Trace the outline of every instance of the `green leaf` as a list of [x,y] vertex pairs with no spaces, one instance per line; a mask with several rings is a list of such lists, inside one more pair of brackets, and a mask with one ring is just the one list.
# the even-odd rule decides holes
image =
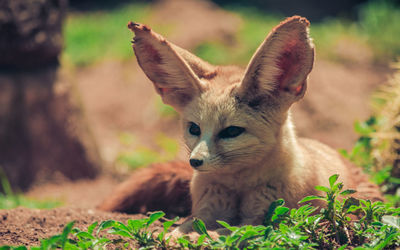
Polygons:
[[315,189],[319,191],[326,192],[324,193],[329,193],[331,191],[328,187],[322,186],[317,185],[316,187],[315,185]]
[[334,191],[338,190],[338,191],[342,190],[344,186],[342,182],[338,182],[340,183],[335,184],[332,189]]
[[346,203],[343,207],[343,209],[348,210],[345,212],[350,213],[352,213],[360,209],[360,206],[358,205],[353,205],[347,206]]
[[337,180],[339,176],[338,174],[335,174],[329,177],[329,183],[331,188],[332,188],[334,184]]
[[66,243],[68,239],[68,236],[71,231],[73,226],[75,223],[75,221],[72,221],[70,222],[65,226],[61,235],[61,248],[64,248]]
[[76,243],[74,242],[72,243],[67,241],[64,247],[62,247],[62,249],[71,250],[77,250],[80,248],[74,244]]
[[80,239],[86,239],[84,238],[89,239],[95,239],[95,237],[89,233],[88,232],[80,231],[82,232],[78,232],[75,236]]
[[207,237],[211,239],[211,238],[208,233],[206,227],[204,223],[201,219],[195,218],[194,219],[192,225],[193,229],[198,233],[201,235],[206,233]]
[[108,231],[108,233],[116,235],[118,235],[129,238],[132,238],[132,235],[127,231],[122,229],[114,228],[114,227]]
[[147,219],[137,219],[135,220],[129,219],[127,223],[131,230],[129,231],[136,231],[144,227],[147,223]]
[[150,215],[148,220],[146,224],[147,227],[164,216],[165,216],[165,213],[161,211],[157,211],[159,212],[155,212]]
[[163,227],[165,233],[175,222],[179,220],[179,217],[175,217],[173,220],[166,221],[163,223]]
[[88,233],[91,234],[92,234],[95,228],[97,227],[98,223],[97,221],[93,223],[88,227]]
[[356,121],[354,124],[354,129],[358,134],[363,136],[367,136],[374,132],[375,131],[373,127],[366,122],[362,122]]
[[258,232],[254,230],[249,230],[245,231],[245,232],[241,238],[240,241],[242,241],[252,237],[258,234]]
[[115,225],[115,221],[113,220],[109,220],[101,222],[97,230],[97,234],[101,231],[105,229],[109,228]]
[[382,222],[376,221],[374,222],[372,222],[371,225],[374,226],[382,227],[384,224]]
[[343,196],[344,196],[356,193],[358,191],[354,190],[348,189],[343,191],[339,194]]
[[264,224],[268,225],[269,224],[271,223],[271,219],[275,213],[275,209],[280,206],[284,205],[284,203],[285,203],[283,199],[279,199],[277,200],[272,202],[269,207],[264,219]]
[[223,221],[217,220],[217,224],[218,223],[229,230],[233,232],[234,231],[238,229],[238,227],[232,226],[230,226],[227,222]]
[[189,238],[188,240],[188,236],[184,235],[185,236],[180,237],[176,240],[178,244],[179,243],[183,248],[189,248],[190,243],[191,245]]
[[385,238],[386,239],[374,248],[377,249],[383,249],[389,245],[390,245],[391,242],[394,238],[398,238],[400,235],[400,233],[391,233],[390,235]]
[[320,196],[312,195],[310,196],[308,196],[304,198],[300,201],[297,203],[302,203],[314,200],[325,200],[325,198]]
[[349,157],[350,159],[350,156],[348,152],[346,151],[348,150],[342,149],[337,150],[339,151],[339,152],[343,157],[348,159]]
[[275,210],[275,214],[278,215],[283,215],[289,212],[290,209],[286,207],[277,207]]
[[126,225],[121,222],[117,221],[115,221],[113,227],[114,228],[118,228],[116,229],[123,230],[129,232],[131,231]]
[[204,233],[202,236],[201,234],[197,240],[197,245],[202,245],[206,237],[206,236]]

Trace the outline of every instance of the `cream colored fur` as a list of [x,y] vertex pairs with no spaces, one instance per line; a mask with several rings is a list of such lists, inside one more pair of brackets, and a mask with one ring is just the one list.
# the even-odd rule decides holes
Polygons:
[[[295,16],[286,20],[273,29],[254,55],[245,71],[233,66],[212,66],[186,51],[170,43],[147,27],[139,24],[130,23],[129,27],[136,33],[133,46],[139,63],[147,75],[153,82],[157,91],[166,103],[170,104],[181,113],[185,141],[190,153],[191,159],[201,159],[204,163],[196,168],[191,182],[192,216],[200,218],[204,221],[209,229],[218,228],[216,220],[223,220],[233,224],[261,224],[270,202],[283,197],[289,207],[296,207],[299,200],[308,195],[317,194],[313,187],[317,185],[327,185],[328,177],[338,172],[342,181],[349,187],[354,187],[348,170],[336,152],[325,145],[309,139],[300,139],[296,137],[290,114],[290,106],[304,95],[308,75],[312,68],[314,60],[314,47],[308,33],[309,22],[304,18]],[[219,132],[230,126],[242,127],[246,130],[237,137],[223,139],[218,137]],[[201,134],[197,137],[188,132],[191,122],[200,126]],[[184,233],[191,231],[191,220],[187,220],[178,230]]]

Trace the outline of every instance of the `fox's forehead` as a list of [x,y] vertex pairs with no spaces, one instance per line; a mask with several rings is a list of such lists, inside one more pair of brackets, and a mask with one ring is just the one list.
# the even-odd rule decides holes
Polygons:
[[188,121],[195,122],[203,128],[207,127],[212,130],[219,129],[229,126],[245,126],[247,119],[243,118],[242,110],[238,107],[240,106],[234,94],[235,86],[231,85],[223,90],[219,88],[211,88],[203,93],[192,101],[185,109],[183,115],[184,119]]
[[209,86],[210,84],[210,89],[214,90],[214,94],[216,94],[220,91],[217,90],[225,90],[226,88],[230,88],[234,86],[239,84],[243,77],[244,73],[244,69],[241,68],[236,66],[217,66],[215,70],[209,79],[207,79]]

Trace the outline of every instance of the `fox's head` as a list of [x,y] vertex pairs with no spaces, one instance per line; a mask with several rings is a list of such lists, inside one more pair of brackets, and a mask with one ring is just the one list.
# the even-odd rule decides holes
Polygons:
[[128,26],[135,34],[133,42],[133,47],[140,66],[153,83],[157,92],[162,98],[163,102],[172,106],[182,115],[185,142],[190,150],[190,165],[198,171],[209,171],[235,168],[239,166],[248,166],[262,162],[280,143],[284,143],[281,135],[287,124],[288,112],[290,105],[304,96],[307,78],[312,68],[314,59],[314,47],[308,33],[309,20],[298,16],[294,16],[285,20],[272,30],[257,50],[245,70],[232,66],[213,66],[190,53],[169,42],[146,26],[130,22]]

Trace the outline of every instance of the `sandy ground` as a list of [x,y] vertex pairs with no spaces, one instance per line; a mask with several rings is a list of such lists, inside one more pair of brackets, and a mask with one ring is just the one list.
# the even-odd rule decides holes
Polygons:
[[[106,61],[75,72],[73,78],[80,93],[87,118],[98,144],[102,157],[108,165],[112,164],[121,147],[119,136],[122,131],[134,134],[138,144],[154,147],[154,136],[160,131],[176,139],[181,138],[177,118],[164,118],[157,115],[155,103],[157,97],[150,82],[140,70],[135,60],[125,62]],[[371,92],[385,79],[386,71],[359,62],[355,65],[338,64],[318,59],[311,74],[306,97],[293,108],[293,116],[299,135],[314,138],[326,143],[335,148],[350,148],[358,137],[353,131],[353,121],[366,119],[370,112],[368,105]],[[0,212],[0,244],[25,245],[37,245],[39,239],[60,233],[64,225],[71,220],[77,220],[77,225],[84,228],[93,222],[107,219],[124,220],[138,217],[96,211],[95,207],[108,195],[120,180],[110,175],[105,175],[95,180],[85,180],[74,182],[61,182],[44,184],[34,188],[26,195],[36,198],[49,198],[62,200],[66,207],[52,210],[32,210],[21,208]],[[238,18],[218,9],[207,3],[191,0],[169,1],[156,3],[153,22],[166,22],[175,23],[177,27],[170,40],[190,50],[206,38],[212,37],[225,40],[234,34],[240,23]],[[186,155],[183,149],[178,158],[184,159]],[[178,7],[189,11],[176,11]]]

